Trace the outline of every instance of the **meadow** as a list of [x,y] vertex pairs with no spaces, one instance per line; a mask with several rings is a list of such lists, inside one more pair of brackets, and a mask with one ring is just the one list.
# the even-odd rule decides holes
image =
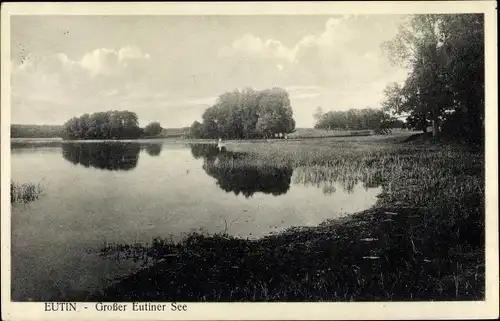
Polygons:
[[101,249],[102,255],[133,257],[144,260],[144,268],[118,281],[108,288],[88,295],[85,299],[123,301],[135,300],[220,301],[333,301],[484,300],[485,283],[484,274],[485,263],[484,250],[485,223],[484,210],[484,153],[460,145],[408,140],[408,134],[397,135],[258,142],[227,142],[227,149],[241,156],[221,158],[215,165],[221,172],[243,167],[294,168],[298,174],[293,178],[299,183],[327,185],[331,182],[340,181],[348,187],[356,183],[383,186],[375,206],[369,210],[339,219],[326,221],[315,227],[295,227],[281,233],[254,240],[234,237],[225,232],[214,235],[201,232],[192,233],[179,243],[166,238],[155,238],[151,244],[108,244]]
[[331,130],[311,128],[296,128],[293,133],[291,133],[287,136],[290,138],[317,138],[332,137],[355,136],[367,136],[371,135],[371,130]]

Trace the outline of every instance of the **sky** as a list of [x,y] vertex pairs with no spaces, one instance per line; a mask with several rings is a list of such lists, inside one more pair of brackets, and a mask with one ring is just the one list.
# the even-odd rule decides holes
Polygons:
[[215,103],[217,96],[227,91],[249,87],[256,89],[280,87],[288,90],[297,127],[310,127],[314,125],[313,115],[318,105],[325,111],[367,107],[380,108],[386,84],[403,81],[407,72],[400,67],[391,65],[386,52],[380,47],[383,42],[394,38],[404,17],[399,15],[227,16],[169,16],[11,16],[11,122],[18,124],[61,124],[72,117],[88,113],[110,110],[129,110],[137,113],[141,127],[155,120],[167,128],[188,126],[195,120],[200,120],[204,110]]

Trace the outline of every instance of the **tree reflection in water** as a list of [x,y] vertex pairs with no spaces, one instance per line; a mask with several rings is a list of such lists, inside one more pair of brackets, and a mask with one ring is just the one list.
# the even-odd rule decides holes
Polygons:
[[131,170],[137,166],[140,149],[140,144],[136,143],[67,143],[62,145],[62,152],[63,158],[74,164],[79,164],[87,167],[91,167],[108,170]]
[[255,164],[245,159],[246,153],[228,151],[224,148],[220,149],[216,145],[208,144],[193,144],[190,146],[193,157],[197,159],[203,158],[204,162],[203,167],[206,173],[217,180],[217,185],[226,192],[232,192],[237,195],[242,194],[247,198],[251,197],[254,193],[259,192],[276,196],[284,194],[289,190],[293,171],[292,166],[276,166]]
[[371,172],[366,172],[354,171],[347,167],[339,168],[328,166],[300,166],[295,169],[295,173],[293,181],[296,184],[302,184],[306,186],[314,186],[322,189],[324,194],[331,194],[336,192],[338,188],[342,188],[342,190],[350,194],[354,192],[354,188],[359,184],[362,183],[365,190],[382,186],[384,182],[383,177],[380,172],[375,171]]
[[150,143],[152,144],[147,144],[145,147],[145,149],[148,155],[153,156],[159,156],[161,153],[163,146],[163,144],[159,143]]
[[195,159],[198,159],[203,158],[203,159],[212,161],[215,160],[219,153],[224,152],[226,152],[226,149],[219,149],[216,144],[190,144],[191,151],[192,155]]

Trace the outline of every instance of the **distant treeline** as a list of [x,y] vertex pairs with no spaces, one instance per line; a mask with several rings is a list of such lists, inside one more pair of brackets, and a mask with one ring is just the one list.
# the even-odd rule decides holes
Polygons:
[[[109,111],[90,114],[85,114],[79,117],[75,117],[69,120],[63,125],[33,125],[11,124],[11,138],[62,138],[71,140],[76,139],[131,139],[163,136],[170,130],[162,129],[160,122],[153,122],[142,128],[138,126],[138,118],[135,113],[128,111]],[[174,132],[182,130],[186,136],[189,129],[173,129]]]
[[11,138],[51,138],[62,137],[62,125],[31,125],[11,124]]
[[214,106],[207,108],[203,114],[203,119],[202,123],[196,121],[191,125],[190,136],[194,138],[223,138],[244,139],[258,137],[271,137],[277,133],[289,133],[293,131],[295,127],[295,123],[288,93],[283,89],[279,88],[275,88],[257,91],[250,88],[241,91],[235,90],[231,92],[227,92],[219,96]]
[[143,129],[139,127],[137,114],[129,111],[121,111],[111,110],[113,111],[99,112],[90,114],[85,114],[79,117],[75,117],[67,121],[63,126],[63,138],[68,139],[135,139],[143,137],[149,137],[161,134],[163,130],[158,122],[151,123]]
[[325,129],[336,130],[340,129],[345,130],[372,130],[378,133],[386,133],[392,128],[404,128],[404,122],[394,118],[384,111],[377,109],[367,108],[358,110],[356,109],[352,109],[345,111],[330,111],[326,113],[322,112],[321,108],[318,108],[314,116],[316,121],[315,128],[318,129]]
[[180,128],[164,128],[163,131],[163,135],[169,137],[186,137],[190,135],[190,127],[184,127]]

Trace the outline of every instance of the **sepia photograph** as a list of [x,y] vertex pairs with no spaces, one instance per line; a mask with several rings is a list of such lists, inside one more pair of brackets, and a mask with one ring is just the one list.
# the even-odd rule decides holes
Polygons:
[[[107,13],[48,13],[8,14],[8,32],[2,31],[2,233],[2,261],[7,257],[9,265],[2,264],[2,291],[12,303],[39,303],[38,314],[50,319],[49,311],[140,312],[182,313],[194,309],[196,303],[281,303],[440,302],[485,302],[498,293],[498,264],[488,270],[495,279],[487,283],[486,252],[492,246],[488,259],[498,259],[497,220],[487,224],[487,211],[498,209],[497,189],[487,186],[488,154],[496,172],[497,111],[495,83],[486,88],[487,71],[486,6],[494,13],[494,1],[478,2],[480,10],[376,13],[339,10],[257,13],[222,14],[215,11],[154,14],[118,11]],[[494,235],[487,242],[487,225],[492,227]]]

